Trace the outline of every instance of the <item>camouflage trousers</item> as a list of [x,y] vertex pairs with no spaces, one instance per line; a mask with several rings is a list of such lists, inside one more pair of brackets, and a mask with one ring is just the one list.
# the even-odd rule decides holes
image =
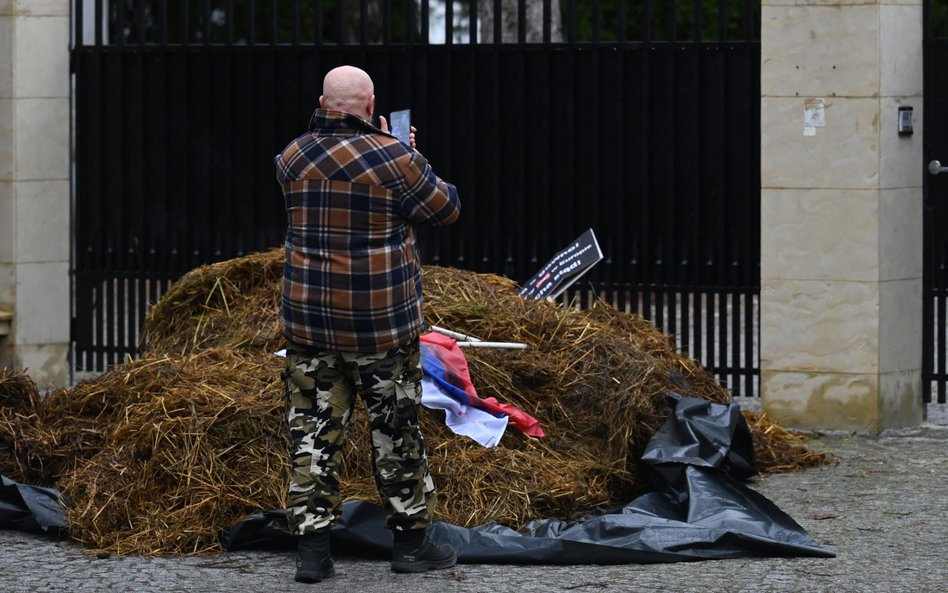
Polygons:
[[429,472],[423,439],[418,424],[418,409],[421,399],[420,345],[416,339],[406,345],[386,352],[368,354],[308,349],[291,343],[287,345],[286,369],[283,374],[286,402],[286,417],[290,436],[291,470],[287,514],[291,533],[301,535],[328,529],[341,514],[342,503],[338,470],[348,424],[353,414],[356,394],[361,392],[370,421],[373,469],[378,490],[388,515],[387,528],[397,530],[418,529],[429,525],[434,502],[434,484]]

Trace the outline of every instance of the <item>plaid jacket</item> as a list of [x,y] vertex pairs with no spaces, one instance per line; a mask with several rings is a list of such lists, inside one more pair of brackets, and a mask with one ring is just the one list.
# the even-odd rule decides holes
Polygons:
[[379,352],[394,349],[419,335],[422,322],[421,267],[415,244],[414,224],[447,225],[458,219],[460,204],[455,187],[439,179],[421,154],[355,116],[341,112],[317,109],[311,118],[310,131],[295,139],[275,159],[277,178],[283,190],[287,215],[282,310],[285,336],[294,343],[316,348],[355,352]]

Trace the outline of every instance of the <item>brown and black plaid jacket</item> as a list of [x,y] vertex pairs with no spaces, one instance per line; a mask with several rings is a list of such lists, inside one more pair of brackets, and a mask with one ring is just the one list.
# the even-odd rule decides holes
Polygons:
[[286,336],[291,342],[316,348],[355,352],[379,352],[398,347],[421,333],[421,265],[415,246],[414,224],[447,225],[458,219],[460,205],[456,188],[437,177],[421,154],[358,117],[341,112],[317,109],[310,122],[310,131],[292,141],[275,159],[277,178],[283,190],[288,221],[286,237],[282,313]]

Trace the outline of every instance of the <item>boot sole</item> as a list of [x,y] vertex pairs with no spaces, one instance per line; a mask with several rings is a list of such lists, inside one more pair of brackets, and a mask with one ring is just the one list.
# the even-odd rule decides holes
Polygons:
[[310,575],[306,574],[301,575],[297,573],[294,579],[297,582],[312,584],[314,583],[318,583],[327,578],[333,577],[336,573],[333,567],[326,572],[322,572],[318,575],[314,574]]
[[456,553],[449,559],[438,561],[395,562],[391,562],[391,571],[398,573],[420,573],[440,569],[449,568],[455,565],[457,561]]

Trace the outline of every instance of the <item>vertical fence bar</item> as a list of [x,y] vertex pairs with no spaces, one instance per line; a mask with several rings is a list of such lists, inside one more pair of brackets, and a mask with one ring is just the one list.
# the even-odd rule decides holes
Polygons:
[[208,45],[212,42],[211,35],[211,9],[210,0],[203,0],[203,32],[202,34],[204,46]]
[[937,382],[937,401],[944,404],[946,400],[946,386],[948,375],[946,368],[948,346],[946,341],[948,322],[946,322],[946,293],[945,286],[946,264],[945,249],[941,248],[939,265],[935,275],[935,313],[936,363],[934,376]]
[[617,23],[616,38],[618,42],[622,42],[626,41],[627,24],[626,19],[626,0],[617,0]]
[[503,32],[502,25],[502,0],[493,0],[493,43],[498,44],[503,43],[502,32]]
[[73,31],[74,47],[80,47],[85,44],[84,33],[84,8],[85,0],[74,0],[73,27]]
[[449,46],[453,44],[454,11],[453,0],[445,0],[445,44]]
[[429,12],[430,8],[429,4],[429,0],[422,0],[421,4],[420,27],[421,31],[420,42],[423,45],[428,45],[430,40],[429,39],[430,31]]
[[179,20],[180,31],[179,33],[182,45],[188,45],[190,42],[190,0],[183,0]]
[[745,0],[744,9],[744,17],[743,21],[744,27],[744,39],[750,41],[758,38],[756,24],[754,21],[754,7],[757,0]]
[[[278,4],[277,0],[271,0],[270,7],[270,45],[275,46],[278,42]],[[342,12],[341,7],[341,0],[340,3],[340,21]]]
[[299,0],[293,0],[292,5],[292,44],[296,46],[300,45],[301,35],[301,13]]
[[644,0],[644,20],[643,41],[648,42],[652,42],[653,32],[653,25],[654,17],[652,0]]
[[692,35],[691,37],[693,42],[701,42],[703,39],[703,16],[702,9],[703,11],[702,0],[693,0],[692,5]]
[[478,43],[479,4],[478,0],[470,0],[469,5],[469,43],[473,45]]
[[[552,18],[551,11],[551,0],[543,0],[542,40],[544,44],[549,44],[551,41],[551,22]],[[624,5],[624,0],[620,0],[620,3]]]
[[598,44],[601,40],[602,14],[602,2],[594,2],[593,4],[591,30],[592,28],[592,41]]
[[249,0],[248,7],[248,45],[254,45],[257,40],[257,25],[256,21],[257,17],[256,0]]
[[136,32],[137,42],[140,46],[145,44],[146,40],[146,27],[145,0],[138,0],[135,7],[136,17],[135,21],[137,30]]
[[95,22],[94,26],[95,32],[95,46],[103,46],[103,38],[105,34],[103,31],[108,25],[104,17],[103,0],[95,0]]

